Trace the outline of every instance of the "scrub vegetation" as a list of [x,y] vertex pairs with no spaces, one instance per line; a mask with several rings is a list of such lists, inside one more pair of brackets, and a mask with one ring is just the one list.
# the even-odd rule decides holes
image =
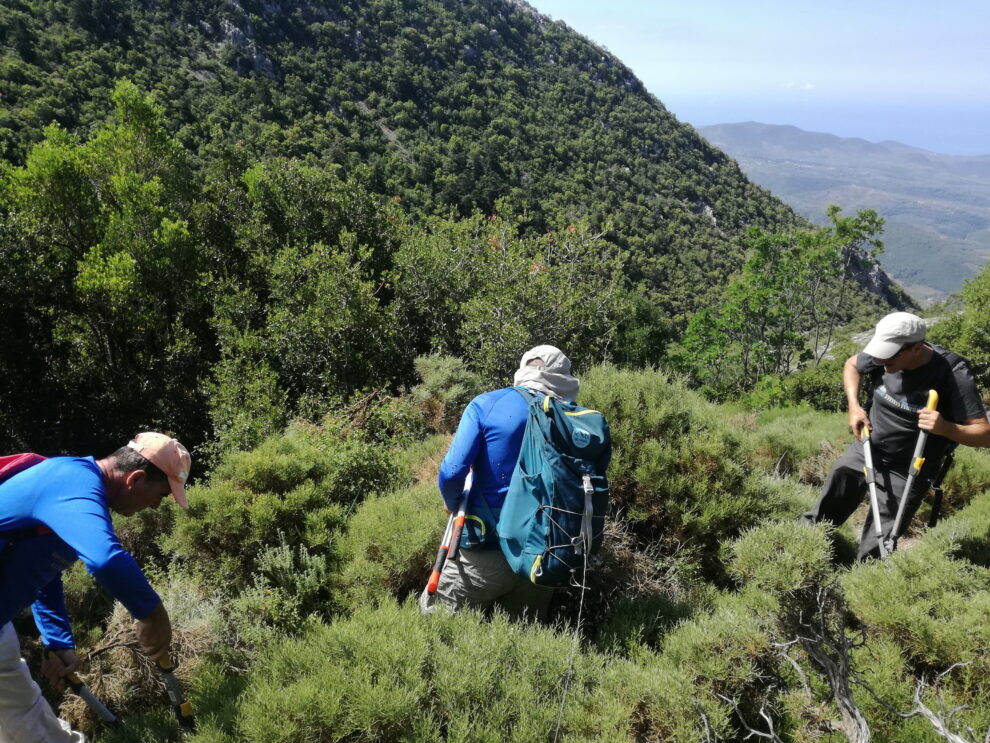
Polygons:
[[[419,389],[314,423],[297,422],[250,450],[231,453],[191,491],[188,514],[169,505],[151,515],[156,523],[124,527],[124,539],[154,535],[163,549],[148,559],[177,628],[176,649],[200,730],[187,740],[218,741],[743,740],[749,731],[774,732],[783,740],[822,740],[847,735],[859,714],[879,740],[940,740],[927,718],[899,718],[922,704],[956,730],[987,730],[990,582],[990,461],[977,451],[964,451],[948,482],[948,517],[935,530],[924,530],[922,512],[900,551],[887,561],[853,565],[854,530],[797,525],[793,519],[815,499],[823,468],[847,438],[844,415],[797,407],[753,413],[738,405],[712,403],[667,373],[596,366],[582,372],[582,400],[608,415],[616,439],[609,537],[582,602],[579,588],[558,592],[550,626],[510,622],[503,616],[421,614],[416,606],[445,521],[435,487],[436,466],[449,440],[450,427],[411,441],[400,431],[383,436],[379,420],[401,406],[416,432],[436,426],[436,399],[461,383],[463,362],[436,356],[417,365],[426,374]],[[152,673],[126,643],[127,613],[107,608],[76,615],[79,633],[96,653],[84,677],[127,721],[123,731],[100,730],[76,698],[65,699],[62,710],[102,741],[178,740],[178,728]],[[83,605],[90,582],[69,581],[70,604]]]

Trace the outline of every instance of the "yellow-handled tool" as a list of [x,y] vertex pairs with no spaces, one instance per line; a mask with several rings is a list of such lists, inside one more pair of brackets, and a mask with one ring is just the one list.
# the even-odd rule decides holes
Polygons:
[[[920,430],[911,465],[899,505],[893,528],[885,544],[887,552],[891,553],[896,549],[897,541],[900,537],[903,517],[910,492],[915,480],[920,473],[925,461],[924,450],[927,441],[928,431]],[[934,390],[930,390],[926,408],[933,411],[938,405],[938,393]]]
[[191,704],[185,699],[178,681],[174,674],[175,665],[168,655],[164,655],[157,660],[156,665],[160,672],[170,700],[181,727],[189,732],[195,731],[195,723]]
[[881,557],[886,558],[888,554],[883,534],[882,524],[880,516],[878,496],[876,486],[876,476],[872,456],[869,424],[864,425],[862,441],[864,460],[864,472],[869,491],[874,530],[878,543]]

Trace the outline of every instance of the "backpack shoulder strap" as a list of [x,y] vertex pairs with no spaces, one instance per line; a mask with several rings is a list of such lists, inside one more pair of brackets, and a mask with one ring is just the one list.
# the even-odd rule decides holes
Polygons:
[[0,456],[0,483],[29,468],[47,459],[40,455],[33,453],[21,453],[12,455]]
[[968,359],[956,353],[937,344],[932,344],[933,350],[947,361],[950,367],[953,372],[962,367],[970,367],[971,363]]
[[[0,484],[17,474],[45,460],[46,457],[33,453],[22,453],[20,454],[8,455],[0,457]],[[5,547],[22,538],[52,532],[46,527],[35,527],[26,529],[19,529],[0,533],[0,540],[6,540]]]

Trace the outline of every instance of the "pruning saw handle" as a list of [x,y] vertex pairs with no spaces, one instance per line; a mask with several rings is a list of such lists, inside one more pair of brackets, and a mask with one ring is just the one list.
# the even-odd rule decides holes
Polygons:
[[180,685],[174,674],[175,664],[167,653],[157,659],[156,666],[160,673],[171,703],[175,712],[180,725],[185,730],[191,732],[195,730],[195,722],[191,704],[185,699]]

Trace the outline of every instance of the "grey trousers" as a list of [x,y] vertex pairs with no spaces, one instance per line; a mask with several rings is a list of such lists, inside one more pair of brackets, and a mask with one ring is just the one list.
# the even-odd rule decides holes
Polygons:
[[20,653],[20,645],[12,624],[8,622],[0,627],[0,743],[85,743],[86,739],[81,733],[71,731],[68,723],[58,718],[42,695],[39,687],[33,680]]
[[436,594],[429,596],[424,589],[420,597],[420,608],[425,612],[433,611],[438,605],[455,612],[465,607],[486,610],[495,606],[500,607],[511,616],[545,621],[554,589],[537,585],[512,571],[501,550],[469,549],[459,549],[455,560],[447,560],[442,571]]
[[[855,440],[835,462],[823,487],[821,495],[815,506],[802,515],[799,520],[815,523],[825,520],[837,525],[846,521],[868,494],[864,468],[863,443]],[[889,536],[893,528],[906,479],[906,472],[891,471],[875,461],[877,494],[882,531],[885,538]],[[902,520],[901,531],[905,530],[929,489],[930,481],[923,471],[913,484]],[[870,508],[861,536],[857,558],[862,561],[869,557],[879,557],[879,547],[874,525],[873,513]]]

